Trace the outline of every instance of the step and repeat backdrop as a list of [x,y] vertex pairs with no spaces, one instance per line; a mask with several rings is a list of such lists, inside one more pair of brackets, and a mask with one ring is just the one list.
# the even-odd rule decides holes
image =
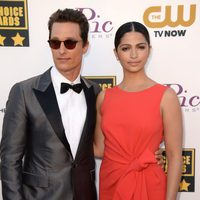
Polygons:
[[[200,200],[200,164],[199,160],[200,144],[200,49],[200,0],[171,0],[165,1],[151,0],[125,0],[121,1],[109,0],[92,0],[59,0],[55,1],[49,0],[0,0],[0,98],[0,134],[2,130],[2,124],[5,111],[5,107],[9,91],[13,84],[20,81],[41,73],[50,67],[53,63],[50,50],[47,43],[48,37],[47,23],[50,15],[59,8],[73,8],[81,10],[86,16],[90,24],[90,47],[84,59],[82,73],[85,76],[95,81],[104,89],[109,88],[119,83],[122,79],[122,71],[120,66],[114,56],[113,50],[114,46],[113,42],[115,33],[117,29],[122,23],[135,20],[145,24],[149,31],[151,36],[152,50],[146,69],[148,75],[153,79],[162,84],[168,85],[175,90],[179,98],[182,110],[184,125],[184,140],[182,176],[180,183],[179,194],[179,199],[184,200]],[[98,187],[98,176],[100,160],[96,160],[97,164],[97,189]],[[164,156],[165,162],[165,170],[167,174],[167,162]]]

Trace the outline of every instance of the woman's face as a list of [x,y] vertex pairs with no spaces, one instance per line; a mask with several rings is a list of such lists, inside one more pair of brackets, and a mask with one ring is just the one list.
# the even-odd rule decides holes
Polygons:
[[149,56],[150,51],[150,47],[145,38],[141,33],[137,32],[129,32],[125,34],[124,35],[121,39],[121,41],[118,47],[114,51],[117,59],[118,59],[122,66],[125,71],[130,72],[135,72],[144,71],[144,67],[146,63]]

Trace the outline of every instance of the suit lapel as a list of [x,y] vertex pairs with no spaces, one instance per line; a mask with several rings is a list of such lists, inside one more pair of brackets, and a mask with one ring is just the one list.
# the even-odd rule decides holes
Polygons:
[[80,155],[85,145],[88,145],[84,142],[86,141],[85,139],[88,133],[88,129],[89,123],[93,123],[92,122],[95,118],[96,117],[95,113],[95,105],[96,99],[95,94],[93,88],[93,86],[89,85],[86,86],[85,82],[82,79],[81,81],[83,85],[83,89],[85,94],[87,109],[86,118],[82,133],[79,144],[75,159]]
[[38,86],[37,88],[34,88],[34,92],[43,110],[53,129],[58,137],[72,156],[70,146],[65,135],[64,128],[62,122],[61,116],[58,105],[55,93],[51,79],[50,74],[50,70],[47,71],[47,72],[42,75]]

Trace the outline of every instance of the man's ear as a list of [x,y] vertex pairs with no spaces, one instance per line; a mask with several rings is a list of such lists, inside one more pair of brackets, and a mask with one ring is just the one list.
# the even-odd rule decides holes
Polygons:
[[89,47],[89,41],[87,41],[85,45],[83,47],[83,53],[85,54],[87,51]]

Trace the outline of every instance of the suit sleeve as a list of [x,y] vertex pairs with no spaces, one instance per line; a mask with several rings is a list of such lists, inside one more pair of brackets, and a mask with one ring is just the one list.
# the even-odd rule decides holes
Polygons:
[[27,122],[28,124],[26,109],[23,92],[22,88],[19,83],[14,85],[10,92],[6,107],[6,110],[3,122],[2,135],[0,151],[1,159],[1,171],[2,191],[2,195],[4,200],[20,200],[24,199],[23,195],[22,182],[22,162],[26,144],[27,126]]

